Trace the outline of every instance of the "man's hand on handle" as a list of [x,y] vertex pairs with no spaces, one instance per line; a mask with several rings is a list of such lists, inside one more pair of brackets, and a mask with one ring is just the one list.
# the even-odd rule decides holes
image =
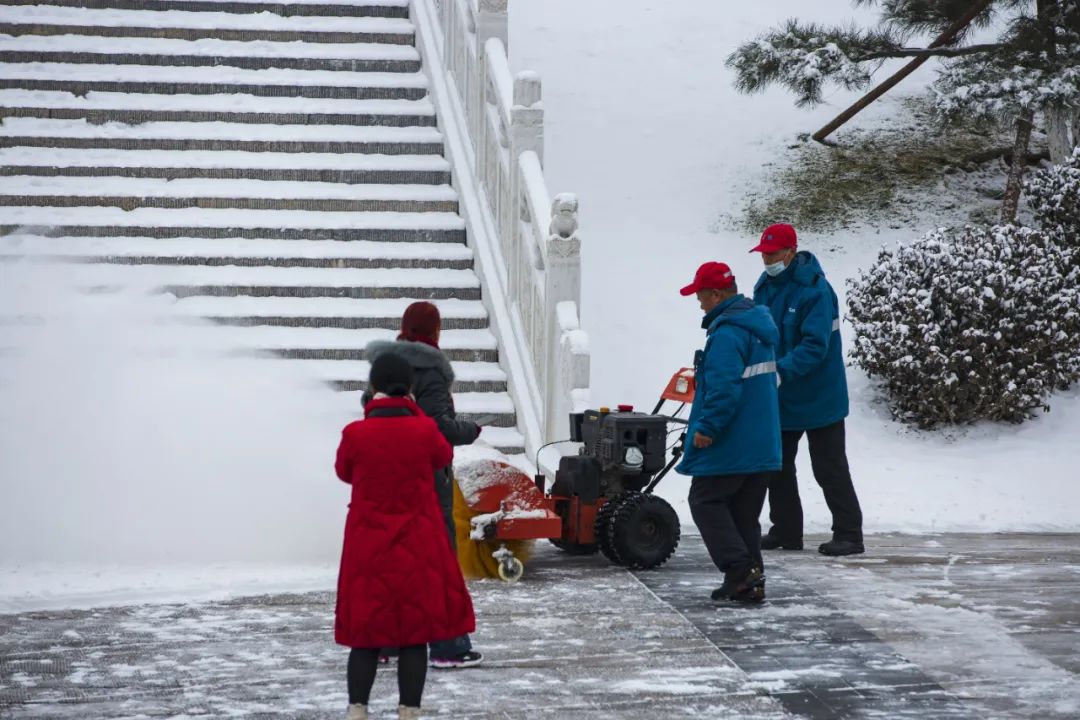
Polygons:
[[696,432],[693,439],[693,444],[695,448],[701,449],[709,447],[713,444],[713,439],[699,432]]

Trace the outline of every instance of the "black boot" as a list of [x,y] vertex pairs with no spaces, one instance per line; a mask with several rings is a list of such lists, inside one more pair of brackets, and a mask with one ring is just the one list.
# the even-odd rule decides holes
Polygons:
[[759,604],[764,602],[766,597],[764,583],[758,586],[749,588],[744,591],[737,593],[731,597],[732,601],[745,604]]
[[864,553],[865,549],[862,541],[838,539],[834,539],[819,546],[819,552],[824,555],[831,556],[843,556]]
[[761,537],[760,545],[762,550],[775,550],[779,549],[784,550],[799,551],[803,550],[803,540],[785,541],[769,533]]
[[755,566],[746,566],[726,573],[723,585],[711,593],[711,598],[715,601],[735,599],[737,595],[744,594],[751,590],[764,586],[764,577],[760,569]]

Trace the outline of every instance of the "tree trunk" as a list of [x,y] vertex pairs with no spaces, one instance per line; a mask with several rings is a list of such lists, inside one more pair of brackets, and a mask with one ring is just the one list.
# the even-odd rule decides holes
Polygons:
[[[932,56],[917,57],[877,86],[812,136],[815,141],[824,143],[826,138],[916,70]],[[937,48],[947,46],[989,6],[993,0],[978,0],[965,15],[948,28],[931,43],[927,48]]]
[[1072,108],[1049,108],[1045,113],[1047,136],[1051,162],[1055,164],[1061,164],[1072,155],[1074,148],[1080,145],[1080,111]]
[[1018,210],[1023,178],[1026,170],[1028,153],[1034,120],[1034,111],[1029,109],[1023,111],[1017,120],[1015,141],[1011,166],[1009,171],[1006,189],[1002,207],[1001,224],[1011,224],[1015,222]]

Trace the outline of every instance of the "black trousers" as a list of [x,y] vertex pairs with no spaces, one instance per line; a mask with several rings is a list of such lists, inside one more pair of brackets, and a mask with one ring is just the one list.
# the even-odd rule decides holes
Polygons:
[[761,554],[759,517],[763,507],[769,478],[768,473],[740,475],[693,477],[688,501],[693,519],[699,530],[711,558],[718,569],[726,574],[753,566],[764,570]]
[[[845,426],[842,420],[832,425],[806,431],[813,473],[832,515],[833,539],[862,542],[862,512],[852,481],[846,454]],[[803,534],[803,514],[798,488],[795,461],[803,431],[786,431],[782,433],[783,455],[783,469],[770,478],[768,493],[772,526],[769,535],[785,542],[801,541]]]
[[[420,707],[421,701],[426,679],[428,655],[425,644],[400,648],[398,665],[399,704],[410,707]],[[379,650],[355,648],[350,651],[347,668],[347,676],[349,703],[367,705],[377,672]]]

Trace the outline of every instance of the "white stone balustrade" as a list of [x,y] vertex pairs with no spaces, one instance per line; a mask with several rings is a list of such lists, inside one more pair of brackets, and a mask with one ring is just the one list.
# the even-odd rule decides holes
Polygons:
[[[521,356],[523,363],[508,360],[512,388],[529,451],[568,434],[568,413],[587,401],[590,372],[588,342],[580,323],[581,269],[577,198],[569,193],[550,197],[543,175],[544,116],[541,79],[534,72],[511,73],[506,49],[508,0],[413,0],[413,14],[418,26],[418,46],[434,82],[433,96],[446,129],[456,129],[460,148],[449,148],[456,184],[463,197],[463,213],[478,251],[479,271],[493,311],[493,323],[504,345],[504,354]],[[478,195],[474,204],[464,200],[470,191]],[[466,175],[475,188],[463,187]]]

